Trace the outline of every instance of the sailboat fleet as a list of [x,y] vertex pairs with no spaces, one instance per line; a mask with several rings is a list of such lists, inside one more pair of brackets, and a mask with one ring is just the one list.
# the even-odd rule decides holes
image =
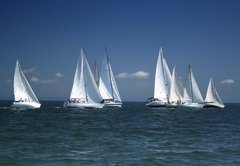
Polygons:
[[169,69],[164,57],[162,48],[160,48],[156,68],[155,75],[154,96],[149,98],[147,102],[146,106],[151,107],[165,107],[194,108],[213,107],[224,108],[224,105],[217,92],[214,86],[212,79],[210,79],[206,96],[204,101],[196,80],[191,65],[188,66],[188,81],[186,86],[184,87],[179,77],[176,72],[176,68],[174,66],[173,71],[171,77],[170,74]]
[[[185,108],[195,108],[212,107],[223,108],[225,107],[214,85],[212,77],[210,78],[205,99],[203,99],[191,66],[188,66],[188,75],[186,84],[184,87],[174,65],[172,75],[167,64],[166,60],[163,55],[163,49],[160,47],[156,66],[154,88],[154,95],[147,100],[146,107],[162,107]],[[80,49],[80,57],[77,63],[73,81],[72,89],[68,100],[64,102],[63,107],[66,108],[74,108],[78,109],[93,108],[118,107],[122,107],[122,102],[115,78],[113,73],[108,54],[107,48],[105,48],[105,55],[102,62],[100,72],[98,71],[97,64],[92,70],[91,68],[83,48]],[[21,68],[19,61],[17,59],[14,75],[14,81],[13,85],[14,89],[14,101],[11,107],[15,109],[29,109],[40,108],[41,105],[27,80],[25,75]]]
[[97,73],[97,70],[95,70],[95,78],[91,69],[84,51],[85,50],[81,49],[81,56],[77,64],[72,89],[69,100],[66,101],[63,106],[66,108],[92,108],[115,107],[121,107],[122,105],[120,96],[112,70],[107,53],[103,61],[100,76],[99,78],[96,77]]

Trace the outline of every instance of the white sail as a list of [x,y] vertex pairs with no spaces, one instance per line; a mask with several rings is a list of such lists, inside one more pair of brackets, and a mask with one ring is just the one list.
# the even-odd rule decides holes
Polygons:
[[179,86],[177,75],[175,70],[177,69],[174,67],[173,70],[172,74],[171,85],[169,97],[169,102],[172,103],[176,103],[181,100],[181,96],[180,91],[178,86]]
[[88,100],[96,102],[101,102],[102,100],[102,98],[99,92],[97,85],[95,81],[88,62],[86,57],[83,51],[83,56],[85,64],[84,70],[85,69],[86,71],[82,73],[84,74],[85,72],[85,92],[86,90]]
[[211,77],[208,85],[208,87],[207,92],[205,100],[206,103],[216,103],[222,105],[223,105],[223,103],[219,95],[218,94],[216,89],[215,88],[212,78]]
[[167,67],[165,60],[164,60],[162,48],[160,48],[158,58],[156,67],[155,80],[154,94],[154,98],[158,98],[159,99],[167,102],[168,98],[168,90],[169,88],[167,86],[168,82],[167,80],[166,71],[165,67]]
[[110,62],[109,61],[109,60],[107,53],[103,60],[100,73],[99,85],[99,89],[100,93],[101,94],[103,99],[107,99],[121,102],[121,99],[117,86]]
[[191,103],[192,101],[188,94],[187,90],[185,89],[187,88],[184,88],[183,99],[182,98],[182,103]]
[[191,66],[189,64],[189,79],[190,83],[189,81],[190,87],[190,98],[191,98],[193,103],[203,103],[203,98],[202,96],[199,88],[193,73]]
[[99,84],[99,74],[98,67],[96,62],[95,60],[94,65],[92,69],[93,76],[95,81],[96,81],[97,87]]
[[172,78],[171,73],[168,66],[166,61],[164,57],[163,58],[163,67],[165,74],[165,83],[167,91],[167,94],[171,93],[170,92],[171,84],[171,80]]
[[70,99],[82,99],[80,98],[85,99],[86,97],[86,91],[81,89],[85,89],[85,84],[84,84],[85,82],[83,72],[80,71],[83,71],[84,62],[83,60],[83,56],[81,56],[81,60],[79,59],[77,63],[77,66],[75,72],[74,79],[71,92],[70,97]]

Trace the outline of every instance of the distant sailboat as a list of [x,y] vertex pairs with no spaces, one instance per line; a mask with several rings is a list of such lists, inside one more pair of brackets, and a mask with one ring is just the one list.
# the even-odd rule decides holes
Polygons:
[[[188,77],[189,83],[189,92],[188,94],[190,94],[189,99],[190,97],[190,101],[187,101],[187,100],[183,103],[179,104],[178,107],[182,107],[197,108],[203,108],[204,104],[204,102],[199,88],[194,76],[191,66],[189,64],[188,71],[188,75],[189,79]],[[186,95],[186,99],[187,98],[187,94],[184,95]]]
[[21,68],[19,61],[17,59],[16,64],[14,76],[14,101],[12,107],[18,109],[29,109],[40,108],[41,105],[38,100],[32,89],[25,76]]
[[216,89],[215,88],[214,83],[212,79],[211,77],[208,85],[207,93],[206,94],[205,103],[204,107],[213,107],[224,108],[225,106],[222,101],[218,94]]
[[101,103],[102,99],[98,89],[88,62],[83,49],[81,49],[81,62],[79,58],[79,61],[78,61],[75,73],[72,89],[69,100],[65,102],[63,106],[66,108],[82,108],[80,109],[89,108],[102,108],[105,104]]
[[162,48],[160,48],[157,62],[155,76],[154,96],[148,99],[146,106],[153,107],[165,107],[168,102],[169,98],[169,94],[171,82],[171,74],[170,72],[167,64],[166,61],[163,56],[163,52]]
[[106,108],[107,107],[121,107],[122,105],[121,97],[120,96],[112,69],[109,59],[107,49],[106,50],[106,55],[103,60],[100,73],[99,84],[99,90],[104,102]]

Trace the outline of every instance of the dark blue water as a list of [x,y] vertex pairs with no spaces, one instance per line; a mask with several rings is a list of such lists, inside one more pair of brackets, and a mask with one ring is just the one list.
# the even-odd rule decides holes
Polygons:
[[11,165],[43,166],[48,165],[66,166],[77,165],[181,165],[240,165],[240,104],[227,104],[225,109],[206,109],[194,110],[172,109],[153,109],[145,108],[145,103],[124,103],[122,109],[101,109],[79,110],[66,110],[62,108],[63,102],[42,102],[42,108],[34,110],[15,111],[9,109],[10,101],[0,101],[1,108],[0,109],[0,165],[6,166]]

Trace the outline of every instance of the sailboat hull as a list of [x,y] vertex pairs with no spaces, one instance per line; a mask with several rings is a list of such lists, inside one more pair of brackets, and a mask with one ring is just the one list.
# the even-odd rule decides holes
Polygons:
[[91,108],[103,108],[104,106],[104,104],[91,102],[85,102],[77,103],[73,103],[66,101],[63,106],[65,108],[76,108],[80,109]]
[[223,108],[226,106],[224,105],[219,103],[213,102],[206,102],[204,106],[204,108]]
[[169,108],[176,108],[177,104],[175,103],[166,103],[166,107]]
[[166,102],[162,101],[158,101],[160,100],[156,101],[152,101],[146,104],[147,107],[165,107],[166,106]]
[[40,108],[41,104],[40,103],[32,102],[13,102],[13,105],[10,107],[17,109],[31,109]]
[[105,104],[104,107],[117,107],[121,108],[122,107],[122,103],[118,102],[109,102],[107,103],[103,103]]
[[203,108],[204,106],[204,104],[196,103],[187,103],[183,104],[178,104],[177,107],[180,108]]

